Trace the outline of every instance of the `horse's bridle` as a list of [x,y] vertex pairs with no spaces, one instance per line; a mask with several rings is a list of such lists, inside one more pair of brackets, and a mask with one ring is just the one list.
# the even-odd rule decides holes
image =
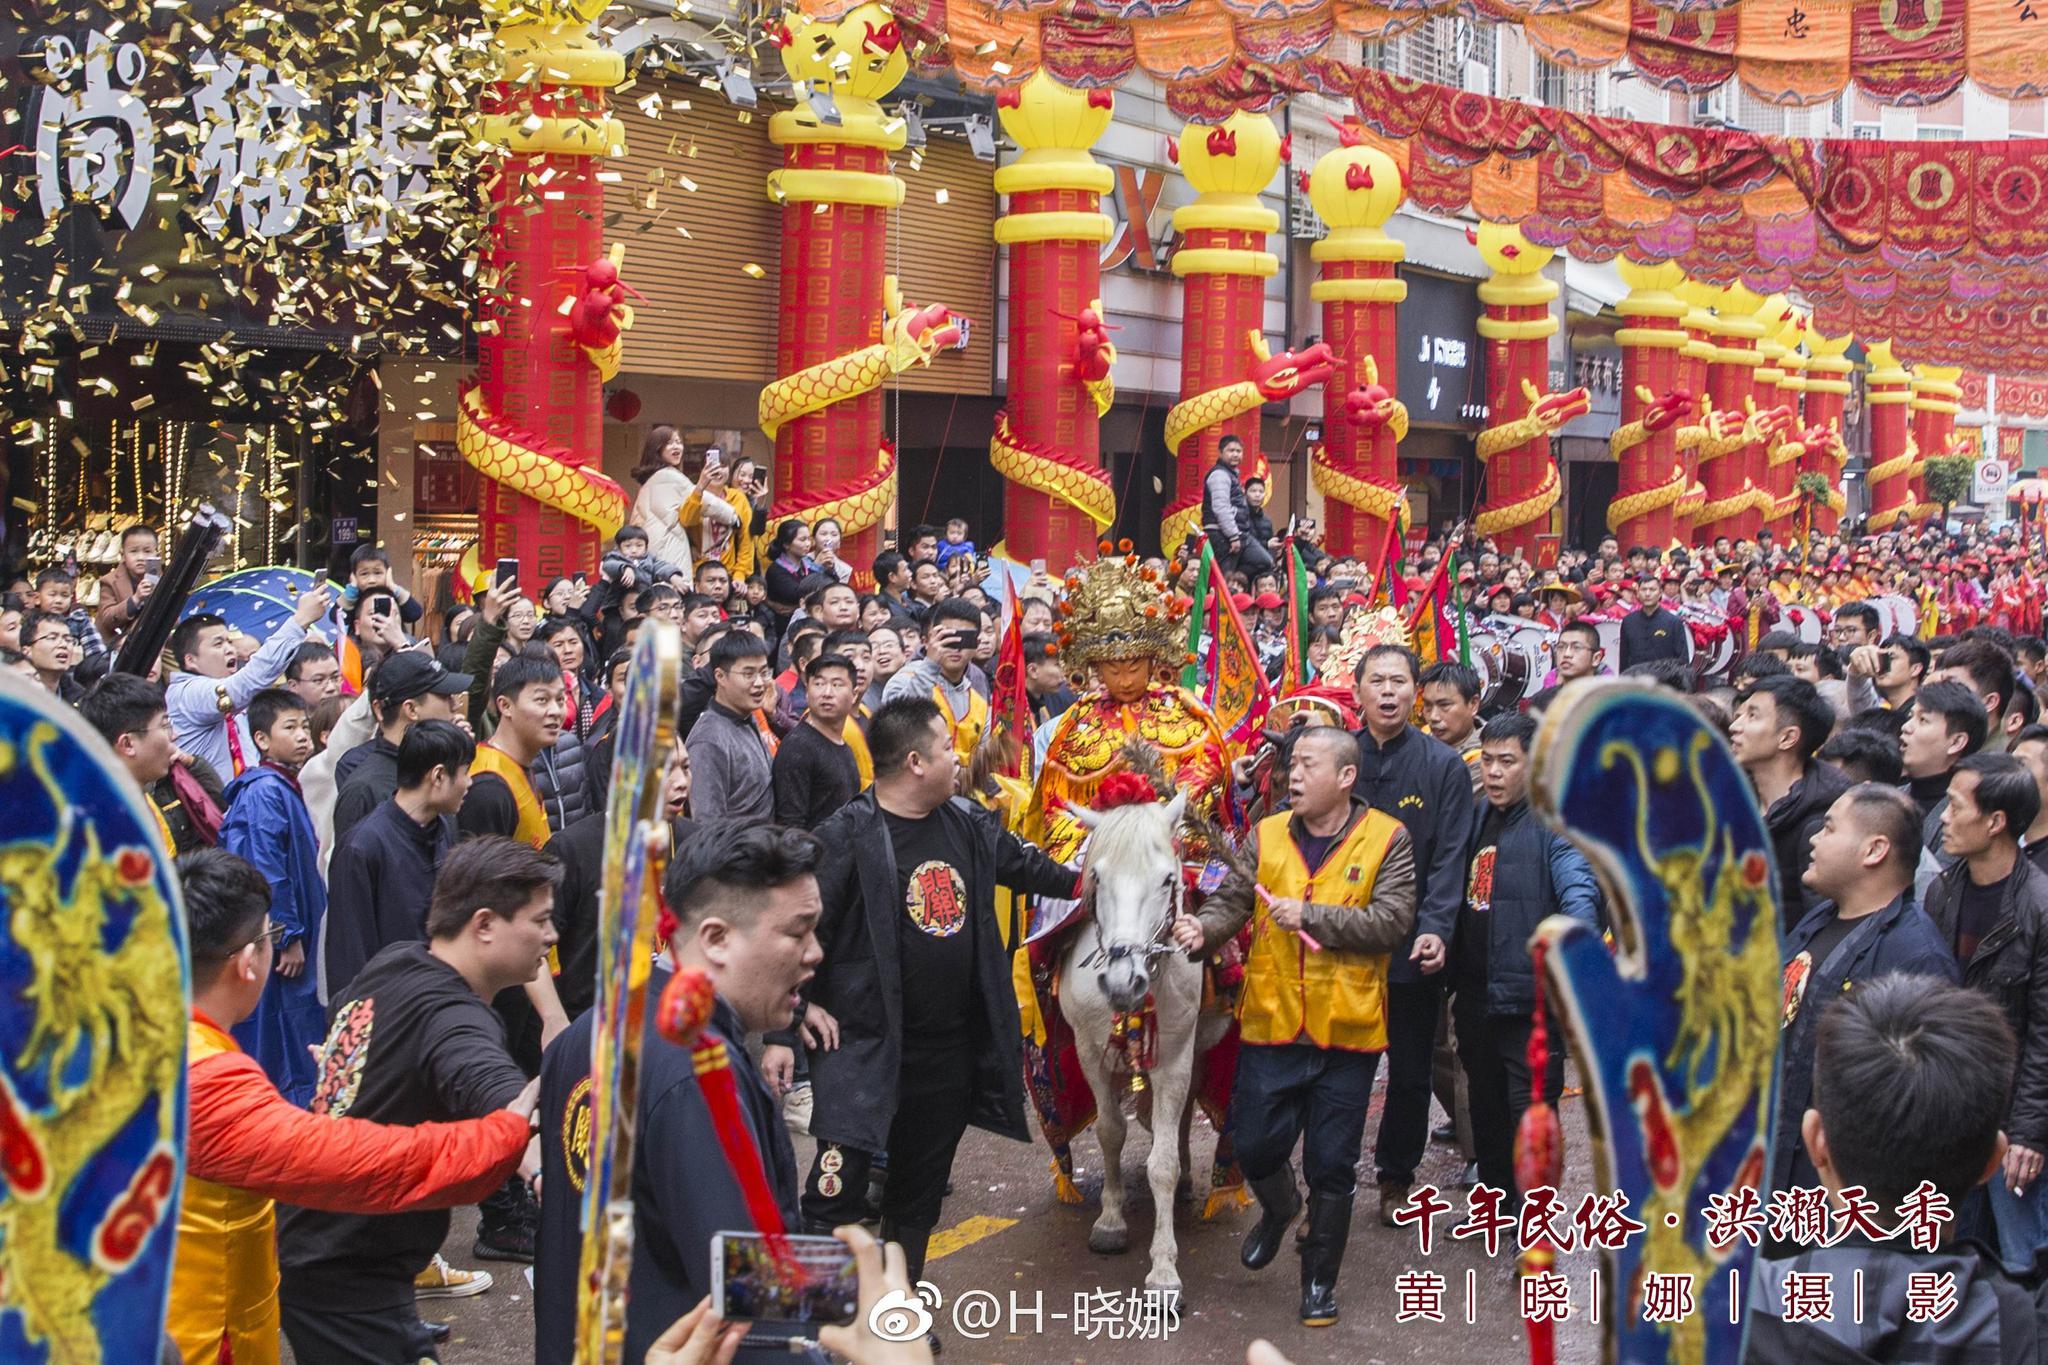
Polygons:
[[[1144,959],[1145,975],[1149,981],[1158,958],[1178,949],[1168,938],[1173,925],[1185,908],[1187,882],[1180,858],[1180,840],[1176,837],[1174,846],[1176,858],[1171,891],[1164,917],[1149,939],[1138,943],[1110,943],[1103,933],[1096,950],[1078,963],[1084,968],[1109,964],[1140,956]],[[1095,893],[1095,879],[1090,876],[1085,894],[1091,901]]]

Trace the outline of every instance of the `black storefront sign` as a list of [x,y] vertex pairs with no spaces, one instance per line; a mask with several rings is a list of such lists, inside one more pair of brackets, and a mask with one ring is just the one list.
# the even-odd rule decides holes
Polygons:
[[1403,269],[1399,273],[1408,286],[1407,298],[1399,309],[1399,394],[1414,424],[1476,430],[1487,425],[1485,355],[1477,325],[1481,311],[1474,281]]

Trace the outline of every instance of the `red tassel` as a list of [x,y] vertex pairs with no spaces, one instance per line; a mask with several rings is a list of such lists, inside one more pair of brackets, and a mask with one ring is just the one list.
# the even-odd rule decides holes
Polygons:
[[725,1043],[704,1031],[714,1004],[713,987],[704,972],[686,968],[674,973],[657,1006],[656,1028],[667,1041],[690,1049],[695,1072],[723,1152],[741,1192],[753,1225],[764,1237],[769,1251],[784,1275],[796,1275],[799,1270],[786,1242],[787,1232],[753,1137],[742,1112]]
[[763,1235],[770,1253],[786,1277],[800,1273],[787,1243],[787,1233],[780,1209],[771,1190],[756,1145],[742,1113],[724,1042],[708,1035],[700,1037],[692,1049],[693,1064],[722,1149],[741,1191],[754,1227]]
[[[1526,1053],[1531,1079],[1531,1101],[1518,1126],[1515,1142],[1516,1181],[1524,1193],[1533,1188],[1559,1185],[1562,1169],[1562,1140],[1558,1117],[1543,1091],[1549,1051],[1545,999],[1545,961],[1547,945],[1539,939],[1532,947],[1535,1000],[1531,1034]],[[1531,1365],[1555,1365],[1554,1323],[1547,1321],[1526,1320]],[[1554,1268],[1557,1250],[1545,1238],[1521,1254],[1521,1272],[1532,1276]]]

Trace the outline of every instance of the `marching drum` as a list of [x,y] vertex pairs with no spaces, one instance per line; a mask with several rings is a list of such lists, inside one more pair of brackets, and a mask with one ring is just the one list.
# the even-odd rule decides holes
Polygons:
[[1543,680],[1551,668],[1551,647],[1556,632],[1536,622],[1514,616],[1492,615],[1481,618],[1473,628],[1470,637],[1472,664],[1480,679],[1481,715],[1487,718],[1516,711],[1524,701],[1541,689]]
[[1919,623],[1918,609],[1910,599],[1902,595],[1888,594],[1867,599],[1870,605],[1877,611],[1880,623],[1879,638],[1884,639],[1896,633],[1917,638]]
[[[1724,612],[1710,605],[1683,603],[1678,609],[1678,616],[1687,623],[1686,641],[1699,685],[1706,686],[1726,681],[1739,657],[1737,631],[1731,628]],[[1696,624],[1707,628],[1720,627],[1719,635],[1703,647],[1691,627]]]
[[1796,603],[1785,606],[1783,610],[1784,628],[1796,634],[1803,643],[1816,644],[1825,643],[1825,626],[1818,608]]

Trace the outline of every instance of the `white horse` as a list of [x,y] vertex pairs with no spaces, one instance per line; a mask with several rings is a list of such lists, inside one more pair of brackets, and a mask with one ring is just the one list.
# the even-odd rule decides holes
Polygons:
[[1145,1079],[1150,1091],[1149,1120],[1140,1105],[1140,1117],[1154,1137],[1146,1171],[1154,1202],[1155,1226],[1146,1286],[1179,1295],[1180,1287],[1173,1219],[1176,1192],[1186,1161],[1186,1119],[1195,1063],[1204,969],[1172,945],[1169,926],[1181,906],[1182,866],[1176,834],[1188,797],[1184,790],[1167,802],[1136,802],[1100,812],[1072,807],[1072,816],[1090,831],[1084,862],[1094,914],[1076,934],[1059,964],[1059,1008],[1074,1032],[1078,1058],[1094,1097],[1103,1162],[1102,1212],[1090,1231],[1089,1249],[1102,1254],[1123,1253],[1128,1247],[1121,1157],[1127,1126],[1121,1103],[1128,1077],[1113,1054],[1112,1027],[1117,1015],[1142,1010],[1148,994],[1155,1004],[1156,1036],[1154,1059]]

